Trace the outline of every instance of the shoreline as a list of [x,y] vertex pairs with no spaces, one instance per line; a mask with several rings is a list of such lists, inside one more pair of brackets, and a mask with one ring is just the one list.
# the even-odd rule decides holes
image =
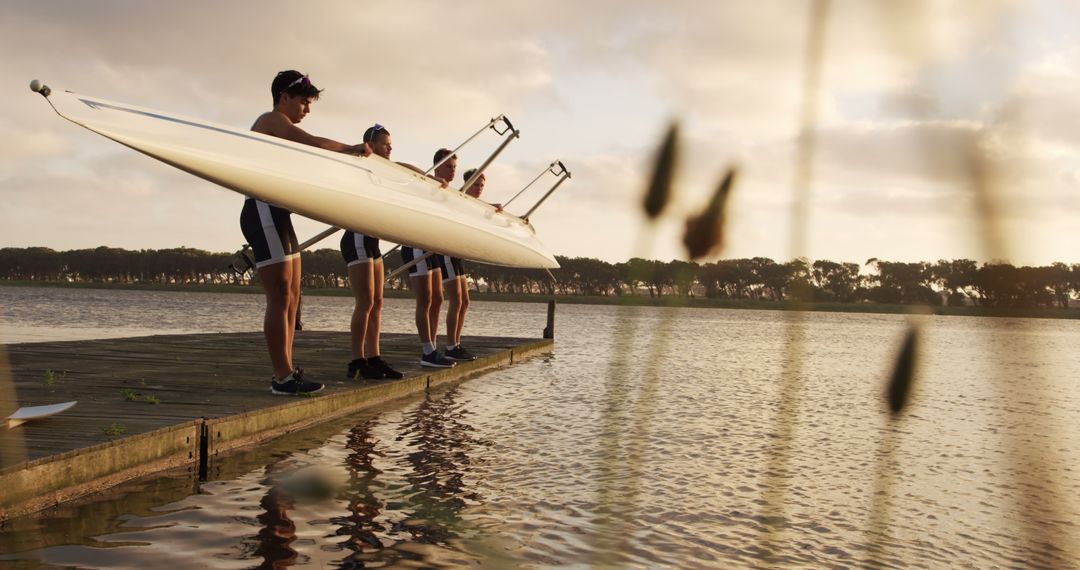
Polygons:
[[[958,307],[891,304],[822,302],[783,302],[764,300],[666,297],[652,298],[638,295],[630,296],[598,296],[497,293],[470,291],[472,301],[546,303],[553,298],[557,303],[574,304],[676,307],[703,309],[766,310],[800,310],[818,312],[897,314],[927,314],[947,316],[1065,319],[1080,319],[1080,308],[997,308],[970,306]],[[167,291],[197,293],[263,294],[259,285],[151,284],[127,284],[71,282],[22,281],[0,280],[0,287],[44,287],[80,289]],[[351,291],[343,288],[303,288],[305,295],[351,297]],[[386,289],[386,298],[412,298],[412,292]]]

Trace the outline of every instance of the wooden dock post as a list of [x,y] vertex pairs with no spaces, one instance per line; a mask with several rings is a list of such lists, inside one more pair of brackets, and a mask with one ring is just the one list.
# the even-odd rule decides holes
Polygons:
[[543,332],[543,339],[554,339],[554,331],[555,323],[554,319],[556,302],[553,298],[548,302],[547,321],[547,325]]

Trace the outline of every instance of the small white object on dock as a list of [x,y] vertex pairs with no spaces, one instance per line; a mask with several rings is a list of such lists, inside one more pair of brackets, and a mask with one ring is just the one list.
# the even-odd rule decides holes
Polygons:
[[67,410],[75,405],[78,401],[71,401],[63,403],[43,406],[22,407],[17,410],[6,418],[6,427],[10,429],[34,419],[38,419],[50,416]]

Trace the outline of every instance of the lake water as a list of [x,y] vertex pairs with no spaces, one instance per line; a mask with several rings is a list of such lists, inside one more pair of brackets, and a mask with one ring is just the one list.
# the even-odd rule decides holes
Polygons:
[[[1077,567],[1080,511],[1080,366],[1080,321],[923,316],[918,380],[909,411],[891,422],[882,401],[883,386],[909,323],[904,316],[559,305],[554,353],[446,389],[372,410],[229,456],[206,483],[175,473],[119,487],[94,500],[19,524],[0,535],[0,559],[13,566],[53,565],[89,568],[578,567],[644,568],[811,567]],[[0,287],[0,338],[7,343],[169,333],[258,330],[261,322],[261,296]],[[542,304],[474,303],[464,334],[539,336],[547,308]],[[311,329],[346,330],[351,299],[306,296],[303,321]],[[295,470],[313,465],[344,484],[325,499],[297,491]],[[412,301],[387,300],[384,330],[412,331]],[[787,365],[789,339],[798,339],[797,366]]]

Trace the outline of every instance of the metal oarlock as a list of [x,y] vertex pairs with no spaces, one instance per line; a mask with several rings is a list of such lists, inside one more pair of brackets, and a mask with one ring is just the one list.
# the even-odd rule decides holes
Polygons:
[[554,193],[557,188],[568,179],[571,178],[571,172],[567,170],[561,161],[556,161],[561,170],[561,175],[558,181],[545,193],[543,197],[532,206],[525,214],[519,217],[524,219],[529,217],[552,193]]
[[230,269],[238,275],[242,277],[256,265],[255,261],[248,253],[251,247],[249,244],[244,244],[241,250],[235,253],[233,261],[228,267]]
[[[426,170],[424,174],[428,175],[452,157],[462,148],[486,130],[490,128],[500,135],[504,135],[507,129],[512,129],[512,125],[504,115],[499,115],[491,120],[483,127],[452,150],[452,152]],[[504,128],[500,131],[497,126],[500,122],[505,124]]]
[[496,120],[493,120],[491,127],[497,134],[501,136],[506,134],[509,131],[513,131],[515,130],[512,124],[506,115],[501,115],[495,119],[500,120],[504,125],[501,130],[495,126]]
[[[517,193],[509,200],[503,204],[504,208],[525,192],[529,188],[534,184],[542,177],[549,172],[557,176],[559,176],[566,172],[565,168],[561,161],[555,160],[539,174],[529,183]],[[555,169],[557,165],[562,171],[556,171]]]
[[488,158],[465,183],[460,190],[463,192],[467,191],[479,177],[494,160],[514,139],[520,137],[520,131],[513,128],[512,124],[504,115],[502,119],[505,124],[504,130],[500,131],[492,127],[500,136],[510,131],[510,135],[503,142]]

